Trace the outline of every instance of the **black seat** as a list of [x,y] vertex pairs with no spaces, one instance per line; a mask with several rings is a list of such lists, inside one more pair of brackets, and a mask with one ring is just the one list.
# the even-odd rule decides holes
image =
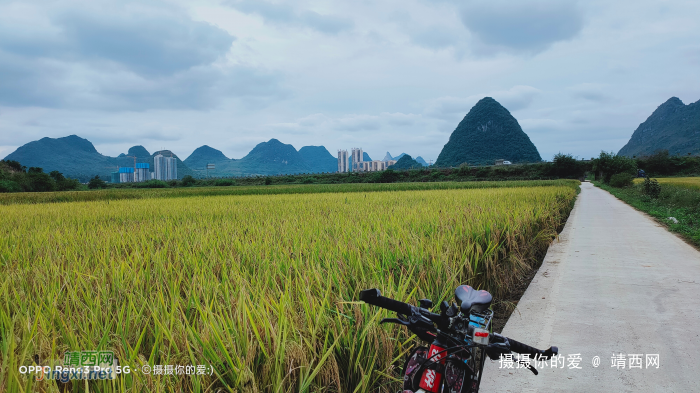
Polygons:
[[484,290],[480,290],[478,291],[467,285],[461,285],[455,289],[455,298],[460,306],[462,313],[468,314],[472,312],[481,312],[489,308],[492,301],[492,295],[488,292]]

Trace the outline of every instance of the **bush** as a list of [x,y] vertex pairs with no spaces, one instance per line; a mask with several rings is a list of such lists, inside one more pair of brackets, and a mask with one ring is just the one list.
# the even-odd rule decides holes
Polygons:
[[264,183],[265,185],[269,185],[273,182],[272,181],[270,177],[266,177]]
[[5,164],[9,167],[18,172],[25,172],[26,168],[26,166],[22,166],[18,161],[10,160],[2,160],[1,162]]
[[586,168],[586,163],[580,161],[569,154],[558,153],[554,157],[552,165],[552,169],[553,175],[559,178],[578,179],[585,176]]
[[76,179],[72,179],[64,177],[63,174],[58,171],[52,171],[49,175],[56,183],[56,190],[59,191],[75,190],[79,188],[81,183]]
[[312,184],[316,182],[316,179],[312,177],[308,177],[304,179],[303,179],[302,183],[305,184]]
[[216,179],[214,183],[214,186],[232,186],[236,184],[235,180],[231,179]]
[[168,188],[170,187],[168,183],[164,181],[160,180],[148,180],[150,181],[143,182],[133,183],[133,187],[136,188]]
[[184,187],[188,187],[192,186],[196,184],[196,180],[190,175],[185,175],[187,176],[184,176],[181,182],[181,185]]
[[23,190],[22,189],[19,184],[13,181],[9,180],[0,180],[0,193],[16,192],[20,192]]
[[612,176],[609,183],[612,187],[622,188],[632,186],[634,177],[630,174],[625,172],[626,173],[619,173]]
[[395,171],[392,169],[386,169],[386,170],[379,172],[378,177],[376,178],[378,183],[391,183],[396,182],[399,178],[399,174]]
[[684,156],[676,155],[671,156],[667,150],[661,150],[650,156],[645,156],[637,158],[637,163],[640,169],[644,170],[650,175],[657,176],[692,175],[700,174],[700,157],[688,155]]
[[26,176],[29,183],[30,191],[39,192],[45,192],[54,191],[56,188],[56,183],[52,177],[47,174],[43,172],[41,168],[33,168],[28,171]]
[[647,177],[644,181],[642,188],[643,194],[651,198],[656,199],[660,196],[661,192],[661,186],[656,179],[650,179]]
[[596,173],[596,178],[600,177],[603,182],[609,183],[612,176],[619,173],[628,173],[633,176],[637,174],[637,164],[635,160],[627,157],[602,151],[599,157],[593,160],[592,168]]
[[88,188],[91,189],[99,189],[106,188],[106,182],[101,179],[98,175],[95,175],[88,183]]

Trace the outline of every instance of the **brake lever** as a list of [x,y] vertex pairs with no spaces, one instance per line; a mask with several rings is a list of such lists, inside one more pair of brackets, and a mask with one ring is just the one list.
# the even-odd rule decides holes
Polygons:
[[409,326],[411,322],[396,318],[385,318],[380,321],[380,324],[389,323],[393,323],[405,326]]
[[538,371],[532,365],[522,362],[521,363],[521,364],[527,367],[534,375],[538,375]]

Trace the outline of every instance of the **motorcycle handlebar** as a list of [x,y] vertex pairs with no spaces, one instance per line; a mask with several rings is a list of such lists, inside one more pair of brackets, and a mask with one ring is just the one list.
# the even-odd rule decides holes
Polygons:
[[[366,303],[392,311],[404,315],[411,316],[416,307],[406,303],[382,296],[379,289],[374,288],[360,291],[359,299]],[[548,359],[558,354],[558,348],[553,346],[546,350],[540,350],[522,343],[513,339],[502,336],[494,333],[491,338],[507,339],[511,351],[522,354],[528,354],[532,358],[538,358]],[[439,325],[444,322],[441,315],[432,313],[426,310],[421,310],[420,314]]]
[[410,316],[414,307],[409,304],[381,296],[379,289],[374,288],[361,291],[359,296],[360,300],[372,305],[386,309],[401,314]]
[[507,338],[508,342],[509,342],[511,351],[521,354],[529,354],[531,358],[535,358],[539,357],[545,359],[549,359],[553,356],[558,355],[558,349],[555,345],[546,350],[540,350],[522,343],[510,338]]

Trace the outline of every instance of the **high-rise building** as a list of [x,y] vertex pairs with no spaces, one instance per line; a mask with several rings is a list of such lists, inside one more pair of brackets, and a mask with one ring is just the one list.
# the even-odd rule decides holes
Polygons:
[[134,182],[143,182],[151,180],[149,163],[136,163],[134,170]]
[[164,181],[173,180],[177,180],[177,159],[174,157],[166,157],[161,154],[159,154],[154,157],[154,173],[155,179]]
[[338,172],[341,173],[345,173],[349,171],[348,153],[347,150],[338,150]]
[[154,175],[155,179],[160,180],[164,180],[166,174],[165,169],[165,157],[161,154],[157,154],[154,158]]
[[358,171],[363,161],[363,152],[362,148],[352,148],[352,155],[351,153],[352,161],[352,171]]
[[178,179],[177,168],[177,160],[174,156],[170,158],[171,162],[170,175],[172,180],[176,180]]
[[119,170],[119,177],[120,183],[125,183],[134,182],[134,168],[128,167],[120,167]]

